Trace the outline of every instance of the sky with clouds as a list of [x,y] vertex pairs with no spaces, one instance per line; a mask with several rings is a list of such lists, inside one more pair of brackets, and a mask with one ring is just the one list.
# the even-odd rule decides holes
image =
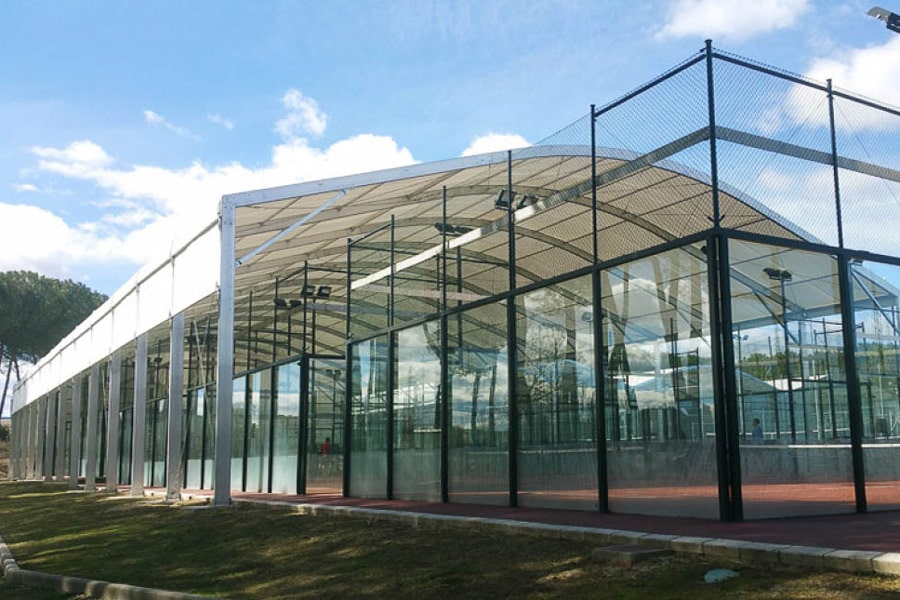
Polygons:
[[873,2],[806,0],[669,0],[624,2],[617,0],[362,0],[340,3],[292,1],[242,2],[227,0],[128,2],[107,0],[3,1],[0,9],[0,270],[29,269],[51,276],[73,278],[109,295],[145,262],[165,255],[180,241],[213,220],[222,194],[522,146],[538,141],[587,113],[590,104],[603,105],[700,50],[708,37],[719,48],[818,79],[832,78],[838,86],[900,106],[900,37],[866,14]]

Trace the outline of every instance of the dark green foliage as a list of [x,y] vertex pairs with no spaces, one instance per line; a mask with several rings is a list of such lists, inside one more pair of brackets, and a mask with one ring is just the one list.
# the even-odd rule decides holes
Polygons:
[[79,323],[83,320],[105,300],[106,296],[90,289],[83,284],[68,280],[61,280],[45,277],[33,272],[21,271],[0,272],[0,346],[4,359],[35,361],[48,352]]

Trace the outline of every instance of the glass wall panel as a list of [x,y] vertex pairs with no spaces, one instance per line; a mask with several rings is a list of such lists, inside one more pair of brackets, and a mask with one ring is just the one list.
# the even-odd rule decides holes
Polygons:
[[204,412],[203,459],[201,475],[201,487],[205,489],[212,489],[215,476],[214,462],[215,458],[215,438],[216,416],[216,390],[215,385],[211,384],[205,388],[204,399]]
[[900,509],[900,393],[900,309],[897,304],[900,293],[900,266],[871,263],[851,262],[850,269],[853,288],[857,370],[859,374],[863,423],[863,446],[866,482],[866,498],[868,510]]
[[846,380],[843,357],[837,262],[833,256],[732,240],[729,245],[735,349],[738,408],[742,418],[740,425],[744,516],[748,519],[855,511]]
[[300,394],[301,378],[300,365],[296,362],[275,367],[277,387],[273,427],[273,440],[272,493],[297,493],[297,468],[300,427]]
[[165,485],[166,455],[167,427],[167,404],[165,398],[146,403],[147,414],[146,418],[147,434],[145,441],[145,485],[152,487],[161,487]]
[[508,437],[508,400],[507,311],[505,301],[473,309],[448,317],[448,366],[450,373],[449,407],[451,418],[451,429],[449,437],[449,497],[452,502],[505,505],[509,502]]
[[306,494],[328,493],[335,494],[341,492],[343,477],[343,444],[345,393],[344,361],[339,359],[311,359],[309,370],[310,385],[309,389],[307,469],[306,480]]
[[205,405],[205,391],[202,387],[189,392],[186,413],[186,432],[185,459],[186,465],[185,488],[197,489],[201,487],[201,476],[203,452],[203,440]]
[[519,442],[518,447],[519,501],[521,505],[561,508],[594,509],[598,504],[596,423],[593,380],[592,283],[588,276],[532,292],[520,301],[517,330],[520,374],[518,381]]
[[603,271],[601,280],[606,370],[605,411],[609,477],[609,507],[616,512],[718,518],[718,498],[707,276],[705,251],[698,243]]
[[385,497],[387,490],[387,412],[388,336],[382,336],[352,346],[352,375],[350,459],[350,494],[360,497]]
[[119,448],[118,482],[122,485],[128,485],[132,484],[131,477],[132,444],[133,440],[133,406],[120,411],[120,433],[118,442]]
[[246,398],[247,377],[239,377],[234,380],[232,394],[233,412],[232,416],[231,451],[231,490],[240,491],[244,489],[245,480],[244,475],[244,463],[247,421]]
[[268,491],[269,483],[269,474],[271,406],[271,371],[267,369],[248,376],[249,383],[247,440],[246,447],[246,491],[255,492],[263,492]]
[[397,334],[395,377],[396,386],[393,393],[394,411],[394,449],[393,494],[395,498],[432,501],[440,501],[441,432],[441,415],[440,390],[441,374],[439,321],[404,330]]

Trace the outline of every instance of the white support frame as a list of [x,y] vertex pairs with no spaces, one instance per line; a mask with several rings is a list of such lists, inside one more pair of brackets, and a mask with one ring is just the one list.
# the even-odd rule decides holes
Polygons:
[[99,408],[100,364],[95,362],[90,368],[87,411],[85,433],[85,491],[96,491],[97,465],[98,450],[97,445],[98,438]]
[[148,333],[143,333],[137,337],[136,346],[132,419],[131,480],[131,486],[130,495],[135,496],[142,496],[144,491],[145,459],[146,418],[147,380],[148,354]]
[[119,443],[120,421],[121,385],[121,350],[117,349],[112,353],[109,366],[110,370],[109,385],[109,407],[107,413],[106,475],[106,492],[117,492],[118,482]]
[[184,410],[183,405],[183,381],[184,329],[185,317],[184,312],[180,312],[171,318],[170,329],[170,344],[168,380],[167,417],[167,464],[166,473],[167,487],[166,496],[167,500],[179,500],[183,475],[182,468],[182,422]]
[[81,405],[82,377],[78,375],[72,379],[72,420],[70,444],[69,489],[77,489],[81,459],[81,455],[80,451],[81,445]]
[[219,312],[217,346],[216,403],[215,459],[214,493],[213,504],[217,506],[228,506],[231,502],[231,478],[232,416],[234,329],[235,239],[235,204],[233,198],[223,197],[220,207],[220,265]]

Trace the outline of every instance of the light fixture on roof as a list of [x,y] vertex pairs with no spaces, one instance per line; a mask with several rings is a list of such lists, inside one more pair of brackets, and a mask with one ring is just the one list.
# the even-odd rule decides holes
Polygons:
[[330,297],[332,289],[331,286],[324,285],[320,285],[316,294],[316,299],[326,299]]
[[768,276],[770,280],[783,282],[792,281],[792,275],[790,271],[774,268],[769,267],[763,269],[764,273]]
[[289,301],[289,305],[291,309],[297,308],[301,306],[303,304],[302,300],[292,299],[290,300]]
[[501,189],[496,198],[494,204],[496,209],[507,210],[510,208],[510,197],[511,195],[515,210],[518,210],[534,204],[538,201],[538,197],[534,195],[526,194],[520,196],[514,191],[509,194],[506,189]]
[[311,297],[315,295],[315,285],[305,284],[301,292],[304,297]]
[[288,307],[288,303],[286,299],[278,297],[277,296],[274,300],[274,305],[278,308],[286,308]]
[[459,236],[471,232],[474,228],[469,226],[459,225],[445,224],[441,222],[437,222],[433,225],[440,233],[452,236]]
[[900,15],[897,14],[880,7],[873,7],[866,13],[868,15],[885,22],[886,24],[886,28],[896,33],[900,33]]

